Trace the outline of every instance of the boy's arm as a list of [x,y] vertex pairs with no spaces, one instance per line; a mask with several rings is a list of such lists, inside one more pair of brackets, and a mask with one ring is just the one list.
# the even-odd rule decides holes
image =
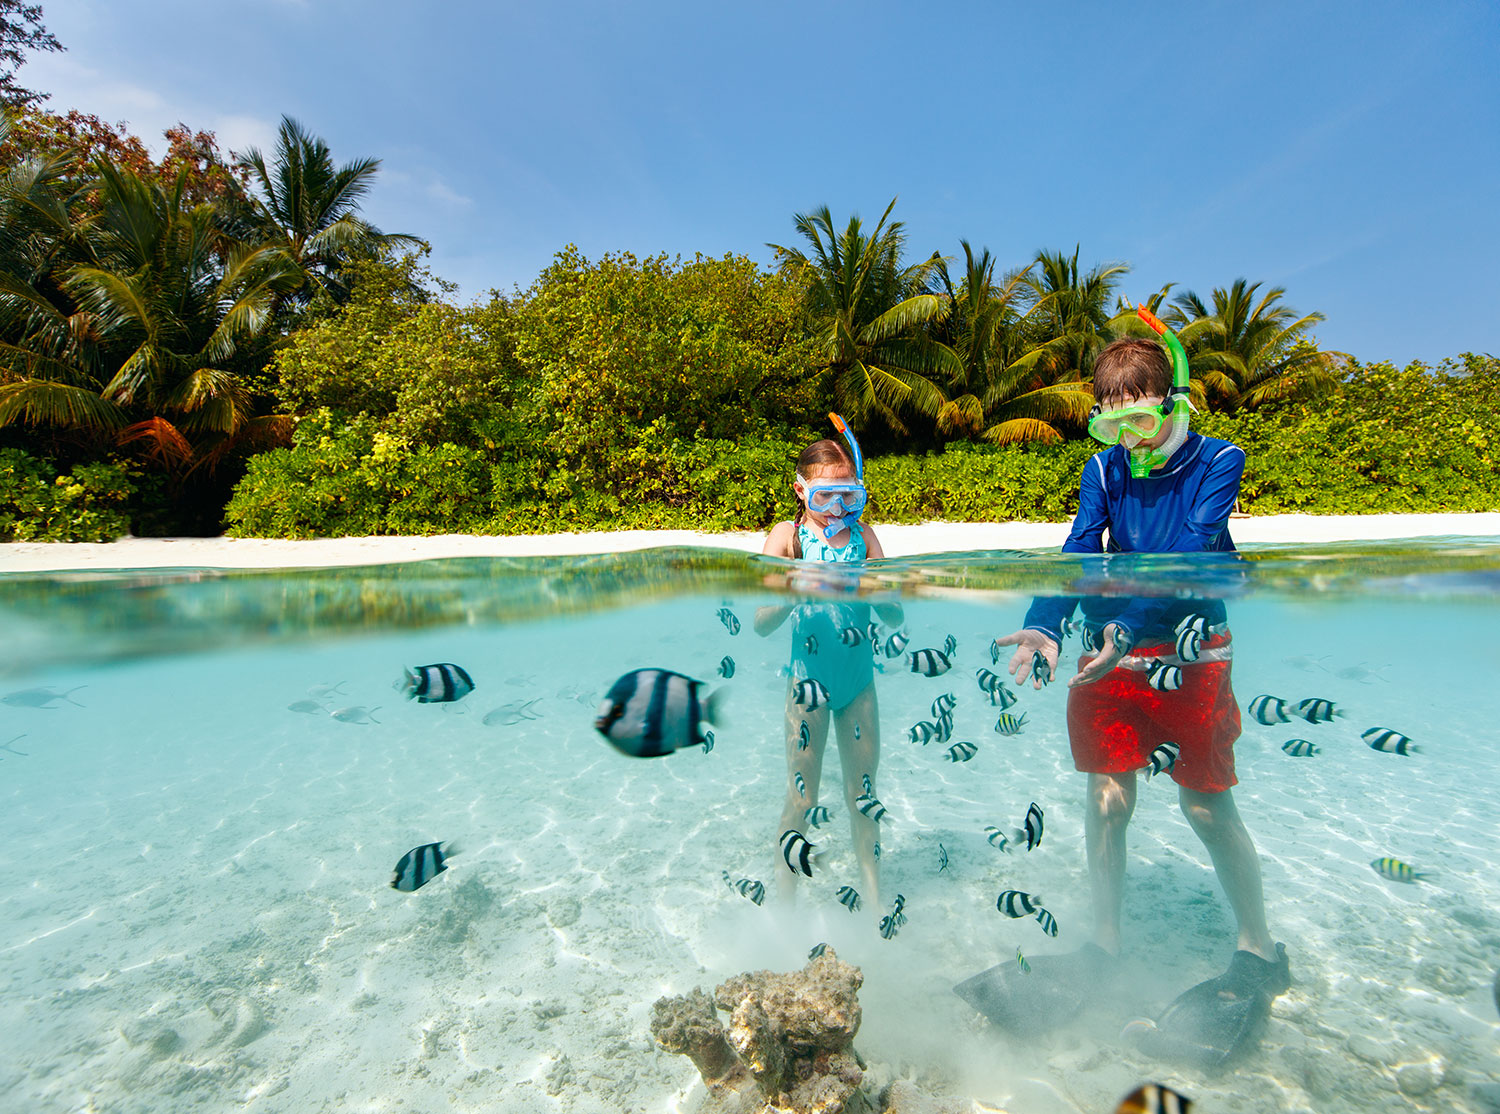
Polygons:
[[[1063,553],[1101,553],[1103,549],[1103,534],[1109,523],[1107,501],[1103,484],[1102,454],[1086,462],[1080,481],[1079,506],[1071,531],[1062,548]],[[1078,601],[1076,597],[1037,597],[1033,601],[1023,622],[1023,629],[1036,631],[1047,636],[1060,646],[1063,639],[1062,623],[1074,614]]]

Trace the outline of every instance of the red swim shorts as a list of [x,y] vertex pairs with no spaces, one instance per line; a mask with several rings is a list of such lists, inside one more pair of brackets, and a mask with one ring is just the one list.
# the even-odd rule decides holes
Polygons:
[[[1118,668],[1096,682],[1070,689],[1067,706],[1069,738],[1076,769],[1083,772],[1119,774],[1147,766],[1151,751],[1166,740],[1178,743],[1181,752],[1170,776],[1180,785],[1202,793],[1222,792],[1237,784],[1232,747],[1241,732],[1240,713],[1231,688],[1231,660],[1182,664],[1183,684],[1176,691],[1160,692],[1148,686],[1144,670]],[[1174,655],[1172,644],[1134,649],[1134,656]],[[1204,651],[1230,646],[1230,635],[1226,631],[1204,643]]]

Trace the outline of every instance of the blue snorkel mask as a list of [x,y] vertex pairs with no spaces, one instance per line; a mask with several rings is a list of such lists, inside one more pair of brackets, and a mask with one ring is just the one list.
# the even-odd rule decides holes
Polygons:
[[857,521],[867,502],[867,494],[863,481],[863,459],[858,443],[840,415],[829,413],[835,427],[843,436],[850,449],[856,475],[855,480],[828,480],[810,481],[799,475],[796,479],[803,485],[807,508],[830,519],[821,532],[829,540],[849,527],[853,521]]

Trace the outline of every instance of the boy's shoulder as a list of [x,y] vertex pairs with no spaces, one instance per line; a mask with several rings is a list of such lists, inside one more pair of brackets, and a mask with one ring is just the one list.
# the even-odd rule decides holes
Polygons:
[[[1168,472],[1176,471],[1184,467],[1205,467],[1226,454],[1244,456],[1244,449],[1230,441],[1201,434],[1194,431],[1189,434],[1180,456],[1175,456],[1172,464],[1168,465]],[[1085,465],[1085,469],[1096,468],[1101,478],[1112,476],[1118,472],[1122,477],[1128,473],[1128,451],[1118,444],[1107,447],[1093,455]]]

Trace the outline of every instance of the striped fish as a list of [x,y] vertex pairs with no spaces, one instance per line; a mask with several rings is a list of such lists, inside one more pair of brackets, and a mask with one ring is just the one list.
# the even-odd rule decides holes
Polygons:
[[988,696],[990,703],[1003,709],[1012,708],[1020,699],[1013,689],[1003,685],[989,692]]
[[1183,671],[1179,666],[1169,665],[1159,660],[1152,660],[1147,667],[1146,674],[1147,684],[1155,690],[1165,692],[1176,691],[1181,687],[1183,680]]
[[1161,744],[1152,750],[1149,757],[1149,766],[1147,777],[1149,778],[1158,774],[1171,772],[1180,754],[1180,747],[1177,743],[1168,741]]
[[732,637],[739,634],[741,630],[741,625],[739,620],[728,607],[721,607],[716,614]]
[[[743,878],[732,883],[731,888],[758,906],[762,904],[765,892],[765,887],[761,881]],[[728,877],[727,872],[725,876],[727,882]]]
[[909,741],[915,744],[927,745],[938,733],[938,726],[926,721],[922,721],[912,726],[908,734]]
[[940,874],[948,870],[950,863],[949,857],[943,844],[939,843],[938,847],[939,855],[939,872]]
[[1016,954],[1017,965],[1022,972],[1029,974],[1032,969],[1029,963],[1018,946]]
[[830,820],[830,812],[826,806],[816,805],[804,810],[804,822],[815,829]]
[[886,641],[884,645],[884,653],[886,658],[891,659],[898,657],[905,651],[905,647],[909,644],[909,637],[897,630]]
[[1052,670],[1045,656],[1039,649],[1033,652],[1030,670],[1031,679],[1044,687],[1050,682]]
[[808,955],[809,960],[813,960],[819,958],[827,952],[829,945],[825,942],[820,942],[811,949]]
[[956,653],[957,643],[956,637],[950,634],[946,636],[944,643],[944,653],[951,657]]
[[990,693],[1003,686],[1003,678],[989,669],[981,668],[976,671],[976,676],[980,690],[986,693]]
[[668,670],[646,668],[635,670],[622,676],[611,686],[598,710],[593,726],[616,748],[633,757],[660,757],[703,742],[704,721],[713,723],[725,690],[720,689],[701,702],[697,693],[703,682]]
[[966,762],[973,758],[977,752],[978,748],[973,742],[960,742],[950,747],[946,753],[947,759],[955,763]]
[[855,800],[855,807],[861,814],[878,823],[883,819],[887,811],[881,802],[867,791]]
[[952,693],[947,693],[936,698],[931,705],[931,714],[936,718],[956,708],[956,695]]
[[1290,722],[1290,717],[1287,713],[1287,702],[1283,699],[1268,695],[1259,695],[1251,701],[1248,707],[1252,716],[1258,723],[1267,726]]
[[855,647],[861,644],[865,636],[857,627],[851,626],[846,626],[840,632],[840,642],[847,647]]
[[844,885],[838,888],[837,895],[839,903],[852,913],[858,911],[862,904],[860,896],[852,886]]
[[413,892],[447,869],[446,859],[458,851],[451,843],[436,842],[418,846],[405,853],[398,861],[390,884],[392,888],[405,892]]
[[1056,937],[1058,934],[1058,928],[1057,923],[1054,917],[1049,911],[1044,908],[1040,908],[1037,913],[1036,918],[1046,934],[1051,937]]
[[1025,820],[1024,835],[1028,851],[1033,849],[1041,843],[1044,831],[1044,817],[1043,810],[1033,801],[1029,807]]
[[809,710],[814,710],[827,704],[830,698],[829,689],[821,682],[814,679],[808,679],[797,683],[794,687],[794,703]]
[[1281,750],[1292,757],[1304,757],[1315,756],[1318,752],[1318,748],[1309,741],[1301,739],[1292,739],[1282,744]]
[[1034,915],[1041,909],[1041,897],[1017,890],[1005,890],[1000,893],[997,902],[997,910],[1013,920]]
[[475,689],[471,676],[461,667],[448,662],[417,667],[405,671],[404,679],[397,686],[409,700],[414,698],[420,703],[446,703],[458,701]]
[[1428,878],[1427,874],[1415,871],[1411,866],[1397,859],[1389,857],[1382,857],[1372,861],[1370,865],[1379,875],[1389,880],[1407,883],[1411,883]]
[[1114,1114],[1188,1114],[1192,1101],[1173,1089],[1154,1083],[1149,1083],[1141,1086],[1122,1099]]
[[794,829],[787,829],[780,837],[780,846],[784,861],[791,872],[811,877],[813,865],[820,864],[820,854],[801,832]]
[[897,935],[900,926],[894,916],[889,915],[881,919],[879,926],[879,932],[882,938],[888,940],[892,939]]
[[997,665],[1001,656],[1002,649],[998,639],[995,639],[990,646],[990,656],[993,665]]
[[1175,650],[1177,655],[1182,661],[1191,663],[1197,661],[1201,654],[1202,646],[1202,638],[1197,632],[1191,629],[1183,629],[1177,634],[1175,642]]
[[806,797],[806,788],[805,779],[801,771],[794,772],[793,782],[799,796]]
[[703,732],[702,750],[705,755],[713,750],[715,743],[714,731],[705,728]]
[[730,655],[725,655],[721,660],[717,671],[719,676],[728,679],[733,677],[736,669],[735,661]]
[[861,779],[862,787],[865,793],[873,793],[873,783],[869,774],[862,774]]
[[1024,712],[1018,717],[1009,712],[1003,712],[995,723],[994,731],[1004,736],[1014,736],[1020,734],[1028,715]]
[[939,676],[951,670],[951,662],[947,655],[936,649],[928,648],[912,652],[907,655],[909,671],[931,678]]
[[1309,698],[1299,702],[1292,711],[1311,724],[1315,724],[1331,722],[1335,717],[1342,717],[1345,713],[1334,705],[1331,700],[1316,698]]
[[818,641],[815,635],[809,634],[804,641],[805,652],[809,655],[815,655],[818,651]]
[[811,734],[809,724],[805,721],[801,721],[799,728],[799,735],[798,750],[805,750],[809,748]]
[[1003,852],[1008,852],[1011,837],[1000,828],[993,826],[986,826],[985,831],[987,840],[990,845]]
[[1404,756],[1420,752],[1420,748],[1414,744],[1410,738],[1396,731],[1386,728],[1374,727],[1363,732],[1361,737],[1372,749],[1387,753],[1394,753]]

